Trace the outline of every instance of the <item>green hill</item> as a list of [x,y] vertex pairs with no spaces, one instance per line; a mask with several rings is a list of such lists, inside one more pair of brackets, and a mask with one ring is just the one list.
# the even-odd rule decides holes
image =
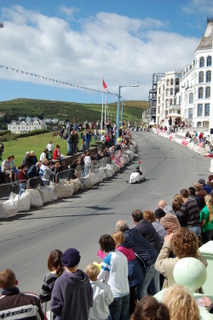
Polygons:
[[[87,104],[71,102],[66,102],[46,100],[24,99],[16,99],[12,100],[0,102],[0,113],[5,115],[0,118],[0,126],[2,127],[3,124],[8,123],[13,119],[18,119],[19,115],[24,117],[29,116],[31,117],[36,116],[42,119],[45,118],[56,118],[62,120],[73,122],[73,117],[77,123],[85,121],[86,119],[89,121],[97,121],[101,116],[101,111],[102,107],[101,104]],[[127,119],[133,121],[140,121],[141,119],[142,112],[148,108],[148,101],[129,101],[124,101],[124,108],[123,119]],[[117,102],[108,105],[109,109],[109,118],[114,122],[116,118]]]

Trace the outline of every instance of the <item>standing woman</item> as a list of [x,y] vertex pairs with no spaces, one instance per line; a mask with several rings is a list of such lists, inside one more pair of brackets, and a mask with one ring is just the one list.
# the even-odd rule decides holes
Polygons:
[[212,198],[210,195],[206,195],[204,199],[206,205],[205,206],[202,210],[200,214],[201,226],[202,231],[201,234],[203,244],[204,244],[212,239],[213,221],[213,213]]

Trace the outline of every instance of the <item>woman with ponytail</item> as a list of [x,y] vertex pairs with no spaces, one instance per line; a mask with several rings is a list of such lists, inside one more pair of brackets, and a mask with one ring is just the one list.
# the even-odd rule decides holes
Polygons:
[[211,195],[206,195],[204,199],[206,205],[205,206],[202,210],[200,214],[201,226],[202,230],[201,235],[203,244],[207,242],[212,239],[213,221],[213,210],[212,199]]

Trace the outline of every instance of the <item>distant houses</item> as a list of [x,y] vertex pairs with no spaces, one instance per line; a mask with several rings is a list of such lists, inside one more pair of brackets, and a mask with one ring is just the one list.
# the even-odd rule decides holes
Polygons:
[[36,130],[40,130],[47,129],[47,126],[44,120],[42,120],[36,117],[34,118],[27,117],[26,119],[18,120],[12,120],[10,124],[7,124],[7,129],[13,134],[19,134],[29,132]]

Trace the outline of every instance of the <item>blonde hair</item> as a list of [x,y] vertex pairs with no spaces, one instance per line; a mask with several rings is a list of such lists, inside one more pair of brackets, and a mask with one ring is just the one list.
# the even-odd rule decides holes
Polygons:
[[117,231],[113,233],[112,237],[115,241],[116,239],[116,245],[120,245],[121,244],[125,241],[125,236],[124,238],[123,232],[119,231]]
[[88,264],[85,269],[85,272],[90,280],[94,281],[97,280],[97,276],[99,275],[100,271],[98,267],[96,265],[92,264]]
[[212,206],[212,197],[210,195],[206,195],[204,198],[205,202],[209,212],[208,222],[212,221],[213,217]]
[[196,302],[192,295],[187,290],[187,289],[180,285],[174,284],[166,290],[164,295],[163,296],[162,302],[163,302],[168,306],[170,315],[170,320],[178,320],[182,319],[187,320],[199,320],[200,318],[199,310]]

